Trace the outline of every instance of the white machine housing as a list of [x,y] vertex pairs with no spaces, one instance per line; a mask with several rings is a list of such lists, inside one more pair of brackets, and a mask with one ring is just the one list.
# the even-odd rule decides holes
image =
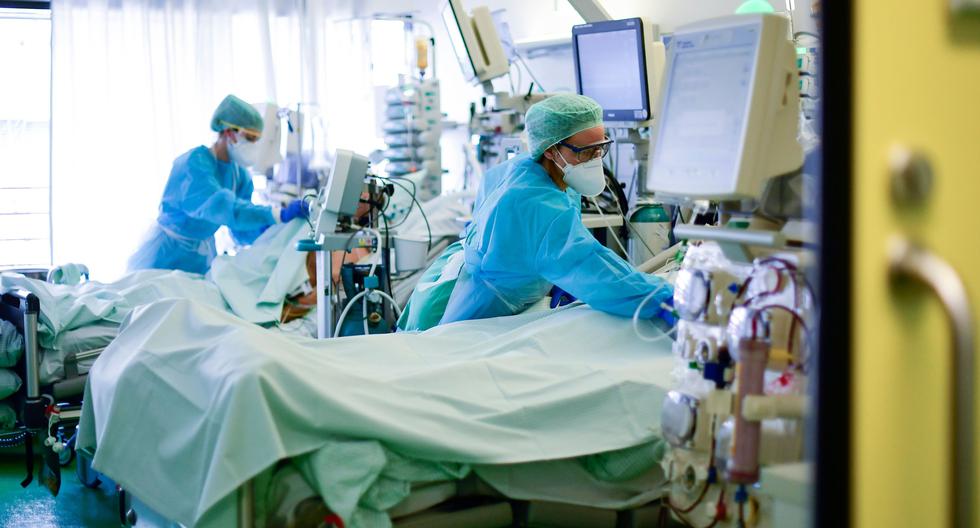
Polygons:
[[348,150],[338,149],[336,153],[336,158],[327,184],[324,189],[324,194],[319,201],[321,207],[316,226],[317,239],[334,233],[339,215],[351,216],[356,213],[361,195],[364,189],[363,183],[369,167],[369,160],[365,157]]
[[440,11],[450,37],[451,42],[465,79],[473,85],[506,75],[511,68],[495,26],[490,10],[485,6],[477,7],[468,15],[461,0],[446,0]]
[[[664,44],[660,40],[659,26],[644,17],[631,19],[600,21],[573,26],[572,42],[577,92],[597,100],[604,110],[603,119],[607,127],[636,128],[652,126],[665,67],[666,55]],[[584,47],[582,37],[603,33],[626,32],[639,24],[638,30],[642,37],[639,48],[633,51],[636,55],[632,56],[640,70],[636,73],[645,77],[646,84],[641,88],[646,92],[640,96],[646,99],[647,108],[611,108],[607,101],[603,101],[601,95],[590,92],[589,88],[583,85],[583,78],[588,70],[584,68],[597,65],[589,61],[581,61]],[[608,77],[612,84],[622,83],[622,75],[606,75],[597,71],[598,76]],[[607,66],[620,66],[615,61],[623,58],[623,53],[608,57]]]
[[313,239],[316,248],[317,304],[317,321],[318,337],[322,339],[332,337],[335,330],[336,299],[332,292],[332,264],[331,251],[348,251],[353,238],[349,228],[346,232],[339,232],[344,226],[339,223],[340,216],[352,216],[356,214],[370,163],[367,158],[348,150],[338,149],[327,185],[323,188],[316,202],[316,206],[319,210],[315,212],[317,218]]
[[681,27],[674,33],[668,53],[664,84],[659,95],[657,127],[651,139],[652,157],[646,182],[647,191],[686,199],[735,200],[760,198],[767,179],[801,168],[804,154],[797,140],[799,121],[799,89],[795,47],[786,38],[788,21],[779,15],[753,14],[718,18]]

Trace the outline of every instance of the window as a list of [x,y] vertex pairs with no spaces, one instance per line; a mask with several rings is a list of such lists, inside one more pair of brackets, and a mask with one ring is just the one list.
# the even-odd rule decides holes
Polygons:
[[50,102],[51,30],[50,11],[38,9],[0,9],[0,71],[6,72],[4,82],[0,83],[0,268],[13,267],[50,266],[52,262],[49,169],[50,129]]

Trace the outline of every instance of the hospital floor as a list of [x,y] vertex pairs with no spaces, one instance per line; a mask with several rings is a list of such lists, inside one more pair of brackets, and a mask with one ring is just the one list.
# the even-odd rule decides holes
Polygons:
[[62,470],[62,482],[58,498],[53,497],[47,489],[39,486],[36,479],[26,489],[19,486],[25,475],[24,461],[20,456],[0,454],[0,526],[22,528],[63,528],[118,527],[117,497],[113,488],[104,483],[97,489],[84,488],[75,475],[75,462]]

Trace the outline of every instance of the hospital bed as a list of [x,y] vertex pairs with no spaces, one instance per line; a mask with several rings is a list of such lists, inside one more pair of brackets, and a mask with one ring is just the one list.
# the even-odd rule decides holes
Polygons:
[[[10,270],[0,275],[0,319],[9,322],[22,339],[24,351],[13,370],[23,383],[9,402],[18,416],[14,430],[0,432],[0,446],[9,447],[24,444],[27,474],[25,485],[34,478],[34,447],[42,448],[42,480],[56,495],[60,481],[60,466],[69,463],[74,453],[74,433],[88,370],[99,356],[118,334],[121,321],[136,306],[162,298],[191,298],[238,315],[254,323],[274,325],[280,320],[284,298],[306,280],[306,255],[295,251],[295,241],[303,232],[303,222],[273,227],[254,246],[234,257],[219,256],[209,277],[175,271],[145,270],[132,273],[113,283],[88,282],[69,286],[45,281],[46,270]],[[89,486],[97,485],[97,478],[84,471],[86,464],[78,464],[80,481]]]
[[[304,511],[327,518],[335,514],[356,526],[376,525],[358,521],[360,514],[381,514],[399,526],[481,526],[472,519],[483,519],[492,527],[531,520],[552,525],[628,526],[655,518],[665,476],[656,461],[646,459],[629,478],[598,478],[592,456],[604,460],[598,467],[637,467],[637,447],[658,441],[659,402],[670,383],[670,344],[654,347],[636,339],[627,320],[596,313],[584,307],[548,314],[533,314],[448,325],[426,333],[346,338],[332,341],[297,341],[260,333],[224,314],[186,301],[163,301],[141,308],[106,352],[112,360],[94,366],[78,446],[94,455],[94,465],[128,491],[131,520],[143,526],[160,517],[189,525],[214,526],[294,525]],[[401,493],[388,497],[376,487],[406,465],[419,464],[422,477],[395,479]],[[388,455],[374,470],[369,457],[351,455],[376,450]],[[160,406],[124,396],[136,389],[153,396]],[[356,486],[364,473],[371,486]],[[236,441],[247,432],[248,442]]]
[[[17,409],[18,421],[15,430],[3,431],[6,447],[25,445],[25,485],[30,483],[35,472],[33,450],[35,437],[39,437],[47,466],[41,473],[49,480],[47,484],[56,495],[60,476],[59,466],[67,466],[74,456],[74,435],[80,413],[83,394],[89,370],[101,354],[119,333],[120,324],[113,322],[103,321],[60,332],[50,347],[42,347],[38,331],[43,308],[37,296],[25,289],[16,289],[0,293],[0,320],[10,322],[23,339],[24,353],[13,370],[23,382],[20,390],[5,401]],[[316,328],[306,319],[300,318],[288,324],[270,327],[270,331],[279,331],[300,336],[313,336]],[[81,461],[76,467],[77,477],[85,486],[94,487],[100,484],[97,475],[90,471],[86,461]],[[58,465],[54,465],[54,457],[48,463],[50,446],[42,442],[49,436],[55,438],[65,447],[56,453]],[[52,407],[57,409],[57,417],[52,421],[50,411]]]

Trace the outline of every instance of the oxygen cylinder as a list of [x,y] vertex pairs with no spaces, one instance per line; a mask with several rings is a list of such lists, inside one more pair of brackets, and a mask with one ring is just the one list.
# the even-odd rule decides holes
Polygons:
[[[631,263],[635,265],[642,264],[660,252],[668,248],[671,224],[669,215],[661,203],[639,204],[630,216],[630,221],[635,231],[629,241],[629,255]],[[638,240],[637,236],[641,236],[646,245]],[[651,254],[651,250],[656,253]]]

